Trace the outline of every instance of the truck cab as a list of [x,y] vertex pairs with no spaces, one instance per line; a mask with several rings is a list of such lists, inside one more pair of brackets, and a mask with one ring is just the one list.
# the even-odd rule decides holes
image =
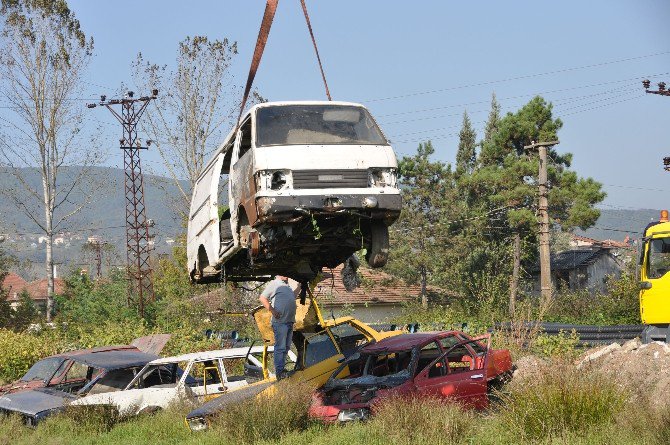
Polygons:
[[670,325],[670,224],[667,210],[662,210],[660,221],[649,224],[644,231],[643,243],[640,250],[640,313],[643,324],[647,325],[643,334],[643,342],[649,342],[658,340],[668,342],[668,329]]
[[194,187],[188,223],[187,253],[190,278],[197,282],[260,280],[279,273],[302,282],[312,280],[323,267],[335,267],[358,250],[366,249],[366,258],[371,267],[382,267],[388,258],[388,227],[398,218],[401,208],[400,190],[397,185],[397,160],[392,147],[366,108],[357,103],[316,102],[273,102],[254,106],[243,117],[238,128],[232,131],[203,170]]

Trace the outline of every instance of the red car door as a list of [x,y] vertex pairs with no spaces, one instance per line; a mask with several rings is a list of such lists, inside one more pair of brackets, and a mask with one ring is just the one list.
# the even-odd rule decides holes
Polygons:
[[466,345],[477,340],[468,340],[459,343],[449,349],[415,376],[414,382],[417,393],[421,396],[444,398],[450,398],[467,406],[479,409],[488,407],[486,365],[487,352],[483,360],[478,360]]

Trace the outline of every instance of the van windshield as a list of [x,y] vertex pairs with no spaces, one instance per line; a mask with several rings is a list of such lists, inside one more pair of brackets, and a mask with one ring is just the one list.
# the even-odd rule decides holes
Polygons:
[[331,105],[286,105],[259,108],[257,112],[256,134],[256,146],[291,145],[306,145],[311,144],[322,145],[345,144],[368,145],[388,145],[386,141],[378,127],[366,109],[355,106]]

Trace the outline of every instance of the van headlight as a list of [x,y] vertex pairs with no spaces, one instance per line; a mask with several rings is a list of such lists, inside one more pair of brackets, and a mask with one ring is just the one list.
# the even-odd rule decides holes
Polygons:
[[355,421],[365,420],[369,418],[370,413],[369,409],[365,408],[360,408],[356,409],[345,409],[340,411],[338,415],[338,421],[342,422]]
[[396,169],[392,168],[373,168],[369,170],[369,187],[397,187],[397,173]]
[[255,177],[257,190],[282,190],[292,188],[292,176],[290,170],[261,170],[256,173]]
[[203,431],[208,429],[208,424],[205,418],[203,417],[193,417],[186,420],[191,431],[195,432],[199,431]]

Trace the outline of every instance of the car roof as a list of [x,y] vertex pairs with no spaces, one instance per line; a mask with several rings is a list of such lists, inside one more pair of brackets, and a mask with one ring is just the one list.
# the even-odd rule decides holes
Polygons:
[[[230,348],[226,349],[189,353],[171,357],[161,358],[151,361],[151,364],[164,364],[187,361],[211,360],[219,358],[228,358],[245,357],[250,348],[248,347],[240,347],[236,348]],[[256,353],[263,353],[263,345],[251,347],[251,352]],[[268,350],[273,350],[270,346]]]
[[362,104],[358,103],[339,101],[307,100],[302,101],[284,101],[266,102],[254,105],[255,106],[251,107],[245,115],[253,113],[256,109],[262,108],[278,106],[307,105],[351,106],[361,107],[365,108]]
[[409,333],[386,338],[366,346],[360,351],[363,353],[376,353],[388,351],[402,351],[409,350],[417,346],[422,346],[436,340],[447,337],[457,335],[465,335],[459,331],[439,331],[437,332]]
[[137,366],[142,366],[158,357],[157,355],[143,353],[138,350],[114,350],[110,351],[103,351],[83,353],[79,353],[71,355],[63,355],[67,358],[70,358],[75,361],[96,368],[108,370],[112,370]]
[[58,357],[65,357],[67,358],[78,355],[94,353],[113,351],[126,351],[130,350],[135,351],[140,351],[137,347],[129,345],[113,345],[109,346],[105,346],[83,349],[75,350],[53,355],[45,358]]

